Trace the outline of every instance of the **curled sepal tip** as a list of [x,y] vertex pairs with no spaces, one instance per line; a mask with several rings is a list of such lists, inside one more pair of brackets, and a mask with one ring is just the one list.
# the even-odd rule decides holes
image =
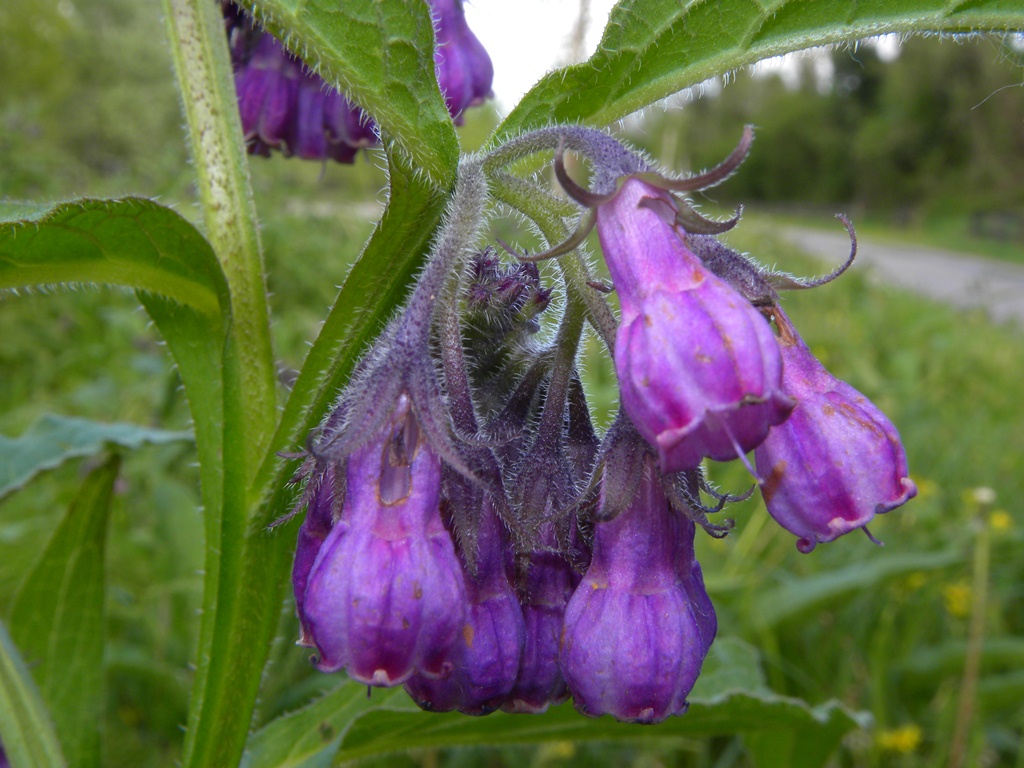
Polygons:
[[635,175],[655,187],[668,191],[683,192],[697,191],[710,188],[726,180],[738,169],[749,153],[754,137],[753,126],[748,124],[744,128],[740,141],[727,158],[711,169],[704,172],[680,179],[669,179],[656,173],[648,172]]
[[854,262],[858,248],[857,238],[852,222],[843,214],[836,214],[836,218],[840,220],[848,232],[851,242],[851,249],[847,260],[827,275],[810,280],[796,277],[782,273],[769,274],[766,278],[770,285],[779,290],[800,290],[822,286],[834,280],[843,274]]

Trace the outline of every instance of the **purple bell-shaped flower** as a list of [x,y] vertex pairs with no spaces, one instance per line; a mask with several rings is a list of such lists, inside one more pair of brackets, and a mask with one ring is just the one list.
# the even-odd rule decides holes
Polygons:
[[[442,521],[440,511],[441,462],[424,439],[407,397],[402,395],[379,438],[355,449],[347,459],[345,498],[340,515],[321,545],[307,577],[303,595],[297,595],[302,626],[320,653],[319,668],[327,673],[344,668],[352,678],[368,685],[391,686],[402,684],[414,673],[439,676],[451,672],[447,658],[464,625],[466,596],[461,567],[450,535]],[[317,514],[318,505],[314,505],[309,514]],[[300,545],[299,557],[307,557]]]
[[896,428],[878,408],[854,388],[832,376],[811,353],[781,309],[776,308],[776,321],[780,331],[779,344],[784,360],[784,387],[798,402],[787,422],[773,428],[764,442],[755,451],[755,461],[762,478],[760,482],[764,503],[774,519],[799,538],[797,546],[801,552],[810,552],[818,543],[827,542],[869,523],[875,514],[887,513],[915,496],[918,489],[908,475],[907,459]]
[[670,194],[640,179],[627,177],[617,194],[597,208],[597,227],[604,256],[621,303],[622,317],[616,340],[615,361],[624,409],[643,436],[657,449],[663,473],[695,469],[704,457],[722,461],[740,457],[764,440],[771,426],[784,422],[794,403],[782,390],[782,359],[768,321],[728,283],[711,273],[686,245],[686,235],[675,225],[676,203]]
[[492,95],[493,66],[489,56],[466,22],[462,0],[429,0],[435,22],[437,45],[435,52],[435,65],[438,82],[450,114],[458,125],[462,123],[462,114],[467,108],[481,104]]
[[560,703],[568,699],[568,690],[558,662],[559,646],[566,606],[579,581],[579,576],[558,550],[553,523],[546,523],[541,530],[538,550],[531,555],[521,596],[522,610],[525,626],[525,639],[516,683],[502,709],[512,713],[536,714],[546,711],[550,705]]
[[525,626],[518,599],[507,573],[505,531],[489,499],[484,497],[477,538],[477,574],[465,573],[467,597],[466,618],[460,637],[452,647],[447,660],[451,667],[451,673],[438,679],[416,674],[406,683],[406,690],[425,709],[436,711],[457,710],[466,714],[483,715],[496,710],[505,700],[516,681],[524,640]]
[[[276,38],[258,28],[239,7],[230,2],[222,2],[222,8],[228,33],[243,132],[249,154],[268,156],[274,150],[307,159],[333,159],[342,163],[353,163],[359,149],[377,144],[377,130],[370,118],[284,48]],[[436,38],[435,71],[449,111],[458,123],[465,109],[478,104],[491,95],[493,68],[488,54],[467,25],[461,0],[429,0],[435,24]]]
[[686,699],[697,678],[716,629],[715,618],[693,555],[694,524],[671,508],[652,463],[646,461],[645,473],[633,502],[613,520],[596,524],[593,557],[589,568],[566,609],[559,661],[578,710],[589,716],[610,714],[623,721],[654,723],[687,710]]

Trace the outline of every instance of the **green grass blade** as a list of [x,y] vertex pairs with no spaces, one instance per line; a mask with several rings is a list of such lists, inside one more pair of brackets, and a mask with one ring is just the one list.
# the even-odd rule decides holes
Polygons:
[[937,552],[911,552],[881,555],[862,562],[831,571],[816,574],[813,579],[799,579],[765,594],[759,601],[754,620],[765,627],[772,627],[798,618],[844,598],[869,590],[876,590],[885,582],[914,572],[927,572],[947,568],[963,561],[963,554],[953,550]]
[[37,687],[4,625],[0,621],[0,739],[7,757],[14,768],[35,768],[58,767],[66,765],[53,725]]
[[101,765],[100,726],[105,708],[103,659],[105,635],[105,543],[113,486],[120,467],[120,457],[114,456],[89,474],[38,562],[26,576],[13,601],[10,616],[10,633],[30,666],[44,701],[48,704],[70,764],[87,768]]
[[193,440],[191,432],[175,432],[125,423],[102,423],[84,419],[46,414],[15,439],[0,435],[0,499],[12,492],[21,488],[39,473],[56,467],[68,460],[99,453],[108,443],[131,449],[149,443],[161,444]]
[[454,181],[459,152],[457,136],[437,83],[433,61],[434,35],[428,4],[419,0],[395,0],[384,3],[367,0],[352,0],[342,3],[331,0],[269,0],[258,2],[241,2],[294,52],[376,120],[385,136],[393,140],[412,165],[424,173],[436,188],[448,189]]
[[679,2],[675,0],[622,0],[613,10],[598,49],[587,62],[550,72],[527,94],[496,131],[490,143],[493,148],[502,139],[551,124],[582,122],[598,126],[607,125],[678,91],[760,60],[811,47],[855,40],[885,33],[1005,31],[1024,29],[1024,3],[1016,1],[878,0],[863,3],[856,0],[732,0]]

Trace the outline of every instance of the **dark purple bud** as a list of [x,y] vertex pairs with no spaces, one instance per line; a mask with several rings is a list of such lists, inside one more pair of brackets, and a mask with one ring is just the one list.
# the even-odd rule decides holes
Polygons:
[[907,459],[896,428],[878,408],[854,388],[830,375],[811,353],[781,310],[776,310],[780,334],[779,343],[785,363],[784,387],[798,402],[788,421],[774,428],[755,452],[756,465],[763,478],[760,483],[767,510],[782,526],[799,537],[798,550],[808,553],[819,543],[826,542],[869,523],[875,514],[887,513],[915,496],[918,489],[908,475]]
[[406,684],[406,689],[422,708],[432,711],[457,710],[465,714],[484,715],[496,710],[505,700],[516,681],[525,635],[525,625],[517,596],[509,580],[506,565],[506,533],[489,500],[484,500],[477,538],[477,576],[466,573],[467,611],[460,638],[453,645],[447,660],[453,671],[440,679],[415,674]]
[[567,606],[559,660],[577,709],[589,716],[612,714],[616,719],[633,722],[654,723],[686,711],[686,699],[696,680],[715,631],[714,615],[693,557],[694,524],[672,510],[653,467],[648,463],[634,502],[614,520],[596,524],[593,556],[589,569]]
[[341,515],[325,540],[307,577],[302,620],[320,653],[319,669],[330,673],[345,667],[351,678],[370,685],[387,686],[402,684],[416,671],[428,675],[442,675],[450,671],[445,660],[464,623],[465,590],[461,568],[453,544],[440,516],[440,460],[423,437],[407,397],[402,395],[380,437],[353,451],[348,460],[346,493]]
[[579,580],[568,561],[559,553],[553,524],[548,523],[542,529],[539,542],[539,549],[530,556],[524,585],[521,591],[522,612],[525,624],[525,640],[516,683],[502,709],[507,712],[535,714],[546,711],[550,705],[563,702],[568,696],[568,690],[558,662],[558,653],[565,608]]
[[623,407],[641,434],[657,448],[663,473],[695,469],[705,456],[720,461],[741,457],[764,439],[770,427],[785,420],[794,403],[781,389],[782,361],[770,326],[760,313],[727,283],[711,273],[686,246],[685,235],[674,223],[675,203],[670,195],[637,178],[628,178],[613,198],[598,208],[597,228],[609,270],[621,301],[622,321],[617,334],[615,358]]

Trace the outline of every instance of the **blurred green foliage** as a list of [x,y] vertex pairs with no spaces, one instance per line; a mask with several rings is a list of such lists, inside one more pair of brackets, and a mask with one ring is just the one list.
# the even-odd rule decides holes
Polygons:
[[900,43],[896,59],[884,62],[877,46],[840,47],[793,60],[786,79],[776,73],[738,72],[723,89],[705,86],[699,97],[673,98],[664,112],[650,112],[628,134],[670,168],[707,167],[726,155],[737,141],[741,124],[754,123],[758,131],[754,150],[739,173],[714,195],[715,199],[815,207],[838,204],[897,226],[939,226],[951,217],[966,220],[972,214],[995,212],[1016,213],[1008,237],[1024,244],[1024,76],[1024,47],[1020,37],[911,38]]

